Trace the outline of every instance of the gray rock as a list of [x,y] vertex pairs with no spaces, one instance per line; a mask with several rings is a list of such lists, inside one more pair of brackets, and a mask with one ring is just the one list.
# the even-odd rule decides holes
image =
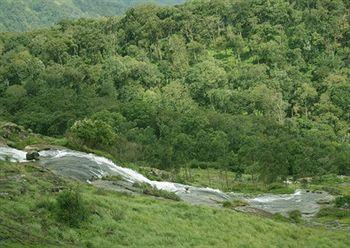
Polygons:
[[332,200],[333,199],[325,198],[323,199],[321,199],[317,200],[317,204],[323,205],[330,204],[331,204]]
[[37,151],[29,151],[28,153],[27,151],[26,158],[28,160],[39,160],[40,155],[39,154]]

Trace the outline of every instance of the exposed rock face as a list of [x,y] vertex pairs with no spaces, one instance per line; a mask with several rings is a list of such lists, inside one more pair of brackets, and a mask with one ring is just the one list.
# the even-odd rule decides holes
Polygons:
[[26,158],[28,160],[39,160],[40,155],[39,154],[37,151],[29,151],[28,153],[27,151]]
[[9,138],[12,134],[16,134],[22,136],[26,136],[26,134],[25,129],[21,126],[17,125],[13,123],[5,123],[1,125],[2,132],[2,136],[5,138]]

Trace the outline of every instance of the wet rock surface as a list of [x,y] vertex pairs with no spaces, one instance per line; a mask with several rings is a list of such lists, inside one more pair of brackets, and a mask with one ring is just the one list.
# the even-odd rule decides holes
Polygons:
[[[252,198],[242,194],[234,193],[225,193],[215,189],[196,187],[171,182],[153,181],[138,173],[128,168],[124,168],[117,165],[112,161],[106,158],[94,155],[66,149],[39,151],[40,158],[39,163],[58,174],[78,180],[90,183],[96,186],[118,191],[123,192],[136,192],[132,185],[135,183],[147,183],[159,189],[175,193],[184,201],[193,204],[198,205],[221,206],[223,202],[238,199],[246,200],[250,206],[239,210],[249,212],[249,211],[274,214],[279,213],[286,214],[293,210],[298,210],[306,217],[315,215],[319,210],[321,206],[320,202],[328,202],[333,200],[332,196],[325,192],[320,191],[316,192],[305,190],[297,190],[294,194],[278,195],[267,194]],[[14,162],[26,162],[26,152],[7,147],[0,147],[0,160],[8,159]],[[100,180],[104,176],[119,176],[122,180],[116,182],[112,181]]]
[[304,190],[298,189],[294,194],[280,195],[265,194],[255,198],[251,199],[247,199],[251,206],[260,209],[267,211],[271,213],[281,213],[287,215],[290,211],[297,210],[301,212],[304,217],[310,217],[316,214],[320,210],[321,206],[320,202],[331,202],[334,198],[329,194],[325,192],[320,191],[314,192],[308,190]]
[[40,154],[36,151],[30,151],[26,153],[26,160],[30,161],[33,160],[39,160]]

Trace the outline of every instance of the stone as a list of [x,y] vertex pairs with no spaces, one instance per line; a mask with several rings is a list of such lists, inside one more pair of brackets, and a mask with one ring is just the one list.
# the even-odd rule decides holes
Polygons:
[[318,204],[322,205],[331,204],[332,200],[333,199],[328,199],[324,198],[326,199],[320,199],[317,201],[317,205]]
[[38,152],[36,151],[29,151],[28,153],[27,151],[26,158],[28,160],[38,160],[40,156]]

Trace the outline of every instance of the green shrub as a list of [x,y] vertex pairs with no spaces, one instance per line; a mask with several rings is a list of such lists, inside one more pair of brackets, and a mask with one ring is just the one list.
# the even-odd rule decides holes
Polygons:
[[173,181],[172,175],[170,172],[154,168],[148,167],[139,167],[138,170],[139,172],[151,180],[158,181]]
[[247,202],[242,200],[236,199],[237,200],[228,201],[224,201],[222,204],[223,207],[228,208],[232,208],[246,206],[249,204]]
[[319,211],[317,215],[317,217],[332,217],[340,219],[342,218],[346,218],[350,217],[350,210],[345,209],[341,209],[329,207],[330,208],[324,208]]
[[288,214],[289,220],[295,223],[300,223],[302,220],[302,215],[300,211],[298,210],[292,210],[294,211],[290,211]]
[[294,190],[288,187],[283,184],[279,183],[273,183],[269,185],[268,184],[267,190],[272,193],[279,194],[290,194],[294,192]]
[[47,199],[43,199],[38,202],[37,201],[36,207],[39,209],[47,209],[45,210],[53,211],[55,208],[55,201],[54,201],[51,199],[45,198]]
[[345,195],[347,196],[341,196],[336,198],[335,201],[335,205],[338,207],[343,208],[350,209],[350,195]]
[[97,120],[85,119],[80,121],[76,121],[70,130],[70,136],[69,134],[70,143],[75,144],[80,144],[80,146],[85,145],[91,148],[95,148],[103,146],[109,146],[113,144],[116,140],[116,135],[111,126],[104,122]]
[[307,179],[303,178],[300,180],[301,187],[304,189],[307,189],[309,187],[309,183]]
[[280,221],[288,222],[290,220],[284,216],[280,213],[275,213],[272,218],[275,220]]
[[150,195],[158,197],[160,197],[173,200],[176,201],[180,201],[181,199],[179,196],[172,192],[170,192],[163,190],[158,189],[149,184],[145,183],[140,183],[142,184],[136,183],[133,186],[141,189],[142,193],[147,194],[145,195]]
[[102,180],[110,181],[119,182],[117,181],[122,181],[123,179],[124,178],[120,175],[110,175],[102,177]]
[[321,187],[321,191],[322,190],[329,193],[333,195],[337,195],[341,194],[341,191],[338,189],[333,187],[329,187],[323,186],[325,187]]
[[89,212],[84,201],[83,200],[81,194],[76,190],[66,190],[61,192],[58,196],[56,200],[56,214],[57,220],[70,226],[77,227],[84,221],[88,218]]

